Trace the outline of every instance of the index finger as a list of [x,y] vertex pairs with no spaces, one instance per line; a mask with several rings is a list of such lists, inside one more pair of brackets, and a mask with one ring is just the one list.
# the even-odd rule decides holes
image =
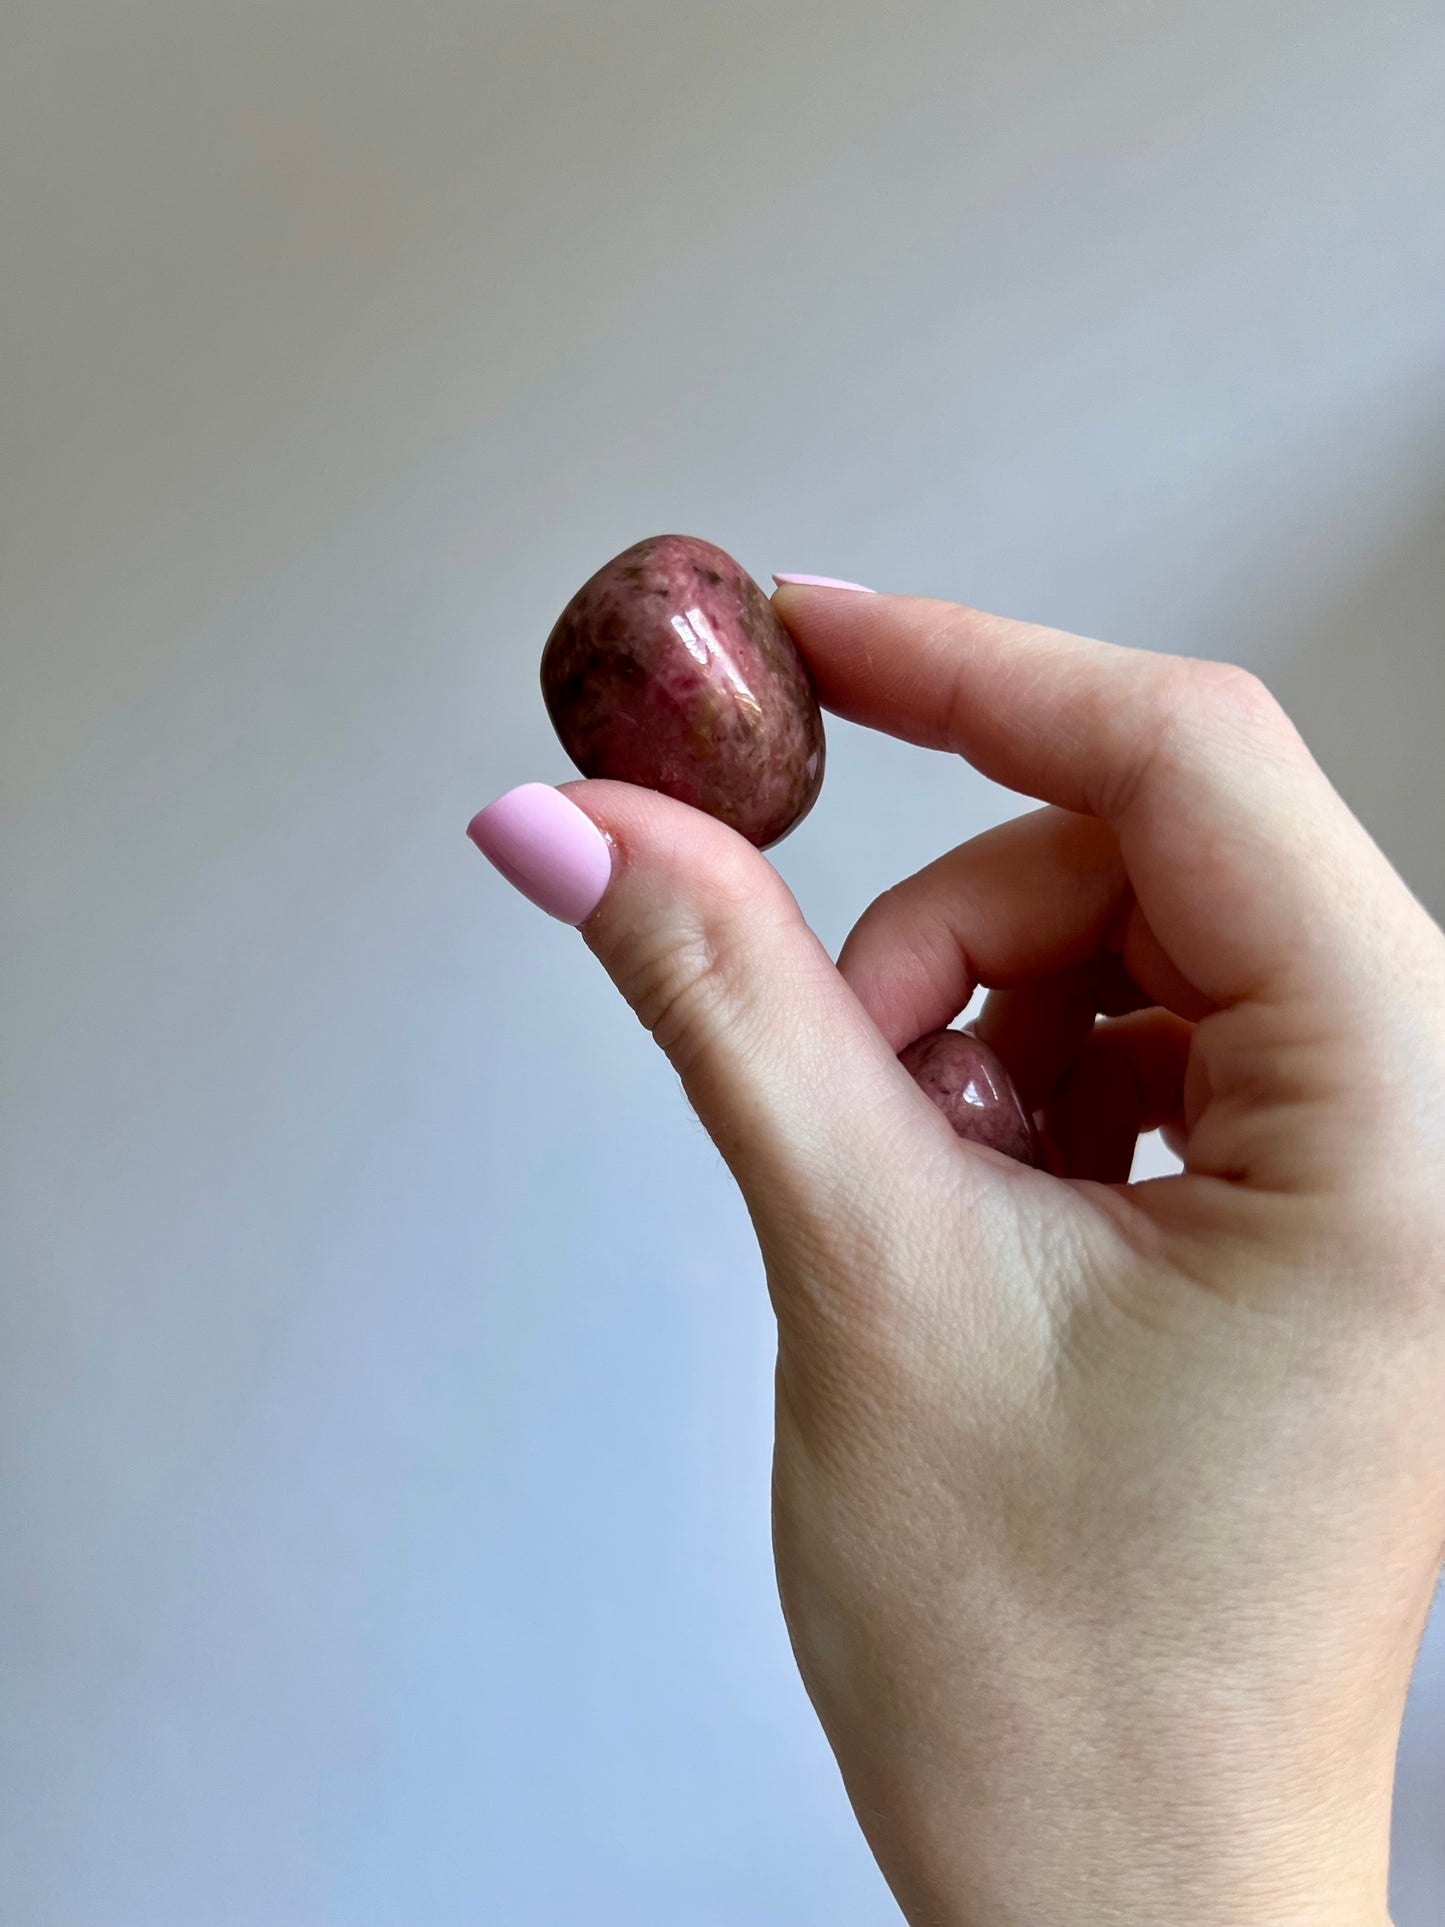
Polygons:
[[1121,648],[940,601],[783,585],[773,604],[804,655],[824,706],[842,716],[926,746],[955,751],[996,782],[1051,804],[1103,818],[1116,832],[1134,893],[1153,933],[1188,980],[1216,1006],[1271,999],[1306,987],[1338,994],[1351,925],[1368,878],[1385,867],[1277,704],[1257,678],[1229,665]]

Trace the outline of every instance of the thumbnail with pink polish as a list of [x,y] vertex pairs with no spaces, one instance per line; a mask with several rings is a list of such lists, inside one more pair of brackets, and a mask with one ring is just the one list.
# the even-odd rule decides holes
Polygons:
[[598,905],[611,878],[611,852],[606,839],[589,817],[561,792],[543,783],[528,783],[508,791],[476,815],[468,827],[468,836],[501,874],[527,898],[554,917],[573,926],[584,921]]

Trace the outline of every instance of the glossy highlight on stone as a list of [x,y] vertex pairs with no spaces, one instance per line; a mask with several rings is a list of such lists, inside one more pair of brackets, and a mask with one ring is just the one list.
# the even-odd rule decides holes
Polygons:
[[1037,1132],[1001,1059],[987,1044],[969,1031],[945,1029],[926,1034],[899,1053],[900,1061],[944,1115],[958,1136],[993,1148],[1025,1164],[1040,1168],[1042,1159]]
[[725,552],[697,538],[664,534],[637,543],[593,574],[562,611],[545,645],[540,671],[545,705],[563,746],[584,776],[617,779],[660,791],[726,822],[761,849],[780,840],[808,813],[822,785],[825,751],[821,712],[800,655],[758,584]]

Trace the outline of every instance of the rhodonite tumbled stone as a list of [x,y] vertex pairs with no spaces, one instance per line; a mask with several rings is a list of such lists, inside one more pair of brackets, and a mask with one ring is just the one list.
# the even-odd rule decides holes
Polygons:
[[806,669],[764,592],[727,553],[697,538],[667,534],[641,541],[606,564],[577,592],[557,620],[543,651],[541,675],[545,704],[562,744],[584,776],[611,778],[658,790],[719,818],[761,848],[778,841],[808,813],[822,784],[825,750],[821,715]]
[[899,1054],[901,1062],[937,1106],[959,1136],[989,1146],[1021,1162],[1038,1168],[1042,1162],[1037,1132],[1002,1061],[988,1045],[970,1032],[943,1028],[918,1039]]

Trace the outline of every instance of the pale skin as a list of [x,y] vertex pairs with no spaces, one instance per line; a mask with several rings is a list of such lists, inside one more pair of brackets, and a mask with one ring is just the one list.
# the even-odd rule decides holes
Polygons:
[[[1092,643],[937,601],[784,587],[775,599],[830,711],[966,760],[1041,807],[961,847],[875,901],[833,964],[769,861],[724,826],[663,797],[603,781],[565,787],[613,843],[613,878],[583,935],[668,1056],[744,1194],[762,1251],[778,1326],[774,1526],[780,1592],[798,1663],[872,1850],[912,1927],[1380,1927],[1387,1919],[1388,1812],[1402,1705],[1445,1542],[1445,941],[1334,791],[1271,696],[1242,671]],[[1054,1171],[1034,1172],[956,1138],[895,1060],[898,1047],[957,1016],[978,983],[991,989],[981,1025],[1047,1123]],[[1183,1174],[1126,1185],[1137,1133],[1160,1126],[1180,1153]]]

